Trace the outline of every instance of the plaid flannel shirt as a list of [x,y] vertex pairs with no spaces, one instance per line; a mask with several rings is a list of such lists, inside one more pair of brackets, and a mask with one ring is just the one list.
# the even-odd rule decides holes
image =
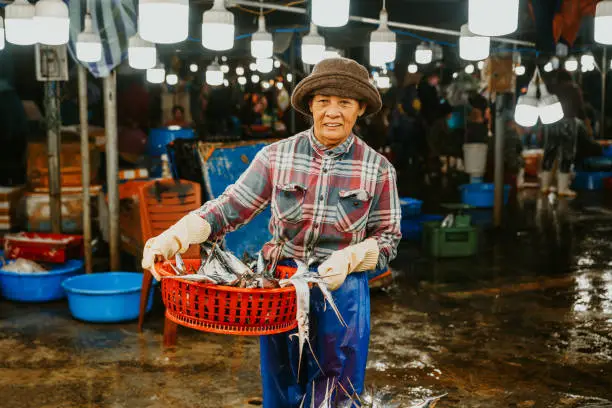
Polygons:
[[266,146],[258,153],[249,167],[233,185],[229,186],[221,196],[204,204],[196,213],[209,222],[212,231],[210,239],[214,239],[247,223],[270,203],[272,211],[272,217],[269,226],[272,238],[263,248],[264,258],[268,261],[293,258],[309,261],[322,262],[333,252],[371,237],[377,240],[380,252],[377,268],[385,267],[395,256],[401,236],[400,227],[401,213],[394,169],[388,161],[353,134],[342,144],[332,149],[327,149],[315,139],[312,128],[287,139]]

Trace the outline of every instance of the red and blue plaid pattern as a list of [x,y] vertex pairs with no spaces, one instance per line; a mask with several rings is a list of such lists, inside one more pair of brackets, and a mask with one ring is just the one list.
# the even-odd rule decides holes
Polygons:
[[229,186],[223,194],[200,208],[197,213],[209,222],[212,228],[211,240],[233,230],[248,222],[270,203],[273,214],[269,226],[273,237],[263,248],[265,260],[296,258],[308,261],[322,262],[334,251],[360,242],[369,237],[377,239],[380,250],[378,268],[383,267],[396,256],[398,244],[401,238],[400,225],[401,213],[397,191],[395,170],[389,162],[353,134],[343,144],[328,150],[315,139],[311,129],[265,147],[258,153],[249,167],[233,185]]

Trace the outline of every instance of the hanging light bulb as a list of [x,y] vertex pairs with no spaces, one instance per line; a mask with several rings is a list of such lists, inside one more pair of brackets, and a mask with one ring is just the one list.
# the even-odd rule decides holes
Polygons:
[[76,51],[77,57],[80,61],[90,63],[99,62],[102,58],[102,48],[101,39],[98,33],[94,32],[92,19],[90,14],[86,13],[84,21],[84,30],[77,36]]
[[595,65],[595,59],[592,53],[591,52],[587,52],[581,56],[581,61],[580,59],[581,64],[586,66]]
[[433,56],[433,52],[431,48],[425,43],[421,43],[421,44],[417,46],[415,53],[415,61],[419,64],[427,64],[431,63]]
[[193,63],[191,64],[190,65],[190,71],[193,73],[197,72],[199,68],[197,64]]
[[272,34],[266,31],[265,18],[263,15],[260,15],[258,19],[258,30],[252,35],[251,46],[251,55],[255,58],[271,58],[273,55],[273,41]]
[[514,68],[514,71],[517,76],[521,76],[525,74],[526,70],[525,66],[519,65]]
[[375,80],[376,86],[380,89],[387,89],[391,87],[390,78],[387,76],[378,76]]
[[237,75],[241,76],[244,75],[244,68],[240,66],[238,66],[235,71]]
[[173,86],[178,84],[178,76],[175,74],[168,74],[166,77],[166,84],[170,86]]
[[259,58],[261,59],[256,59],[256,70],[262,73],[268,73],[272,71],[273,67],[273,60],[270,58]]
[[258,83],[260,81],[260,77],[256,74],[255,74],[251,76],[251,82],[254,83]]
[[560,60],[557,56],[553,56],[550,61],[552,65],[553,69],[554,70],[558,70],[560,66]]
[[539,75],[537,68],[533,77],[529,84],[527,93],[518,98],[515,110],[515,120],[518,125],[525,127],[532,127],[537,123],[540,112],[538,108],[537,90],[536,79]]
[[41,0],[36,3],[35,8],[34,24],[36,25],[37,31],[39,36],[38,40],[41,44],[52,45],[58,45],[67,44],[69,37],[69,23],[68,6],[61,0]]
[[133,68],[138,69],[147,69],[152,68],[155,66],[157,59],[157,52],[154,44],[141,38],[139,34],[137,33],[129,39],[128,56],[129,65]]
[[5,47],[5,36],[4,21],[1,15],[0,17],[0,50],[3,50]]
[[382,66],[395,60],[396,56],[397,43],[396,42],[396,34],[388,28],[388,14],[383,5],[383,8],[380,13],[380,24],[378,28],[371,33],[369,51],[370,65],[375,66]]
[[323,27],[340,27],[346,25],[349,19],[350,0],[312,0],[312,22],[317,25]]
[[205,48],[216,51],[223,51],[233,48],[235,31],[234,20],[234,15],[225,8],[224,0],[214,0],[213,7],[209,10],[203,13],[202,34],[202,43]]
[[283,82],[278,82],[277,81],[276,86],[278,90],[282,90],[284,87],[284,86]]
[[140,36],[146,40],[155,43],[169,44],[176,43],[183,41],[188,38],[189,16],[189,7],[188,0],[140,0],[138,12],[138,28]]
[[338,58],[342,57],[341,56],[339,52],[340,51],[330,48],[328,49],[326,49],[323,54],[323,59]]
[[479,70],[483,70],[485,62],[484,64],[484,61],[480,61],[477,63],[477,67]]
[[473,74],[475,70],[475,68],[473,64],[468,64],[464,69],[465,73],[469,75]]
[[408,65],[407,70],[410,74],[414,74],[418,72],[418,68],[417,64],[412,63]]
[[279,60],[274,60],[274,68],[278,69],[279,67],[280,69],[281,63]]
[[609,45],[612,44],[612,0],[604,0],[606,1],[601,1],[597,4],[594,22],[594,40],[598,43]]
[[257,64],[253,62],[254,63],[250,63],[249,66],[250,71],[256,71],[257,69]]
[[154,67],[146,70],[146,80],[150,83],[156,84],[160,84],[164,82],[165,76],[165,69],[164,65],[158,62]]
[[310,30],[308,34],[302,38],[301,52],[302,56],[302,61],[306,64],[315,65],[323,59],[323,55],[325,51],[325,39],[318,34],[317,26],[312,22],[310,25]]
[[571,56],[565,61],[564,66],[565,70],[567,70],[569,72],[573,72],[577,70],[578,68],[578,63],[577,59],[573,56]]
[[212,86],[220,86],[223,82],[224,76],[218,63],[216,59],[207,67],[206,74],[206,83]]
[[588,72],[589,70],[589,68],[587,66],[583,65],[581,67],[581,72],[584,73]]
[[270,82],[262,81],[261,84],[262,88],[265,90],[269,89],[272,86],[268,83]]
[[246,85],[247,81],[247,79],[243,76],[239,76],[238,79],[238,83],[241,85]]
[[476,35],[487,36],[501,36],[513,33],[518,27],[518,22],[519,0],[499,0],[495,1],[487,0],[469,0],[468,10],[468,18],[469,30]]
[[563,108],[557,96],[548,92],[546,85],[542,82],[540,85],[540,92],[539,113],[541,120],[543,124],[551,124],[561,120],[564,116]]
[[469,29],[467,24],[464,24],[461,28],[461,35],[459,41],[459,50],[460,58],[470,61],[476,61],[488,58],[490,51],[490,37],[474,35]]
[[228,87],[229,85],[229,81],[226,79],[224,79],[223,82],[224,87]]
[[228,65],[226,64],[222,64],[220,68],[221,70],[224,74],[229,73],[230,69]]
[[551,62],[549,60],[544,66],[544,71],[548,73],[553,71],[553,66]]
[[38,40],[37,31],[34,20],[35,12],[35,6],[31,4],[26,0],[16,0],[5,7],[5,33],[7,42],[17,45],[34,45]]
[[293,81],[293,75],[291,73],[287,73],[286,77],[286,81],[290,83]]
[[454,79],[457,79],[459,75],[458,72],[454,72],[452,76]]

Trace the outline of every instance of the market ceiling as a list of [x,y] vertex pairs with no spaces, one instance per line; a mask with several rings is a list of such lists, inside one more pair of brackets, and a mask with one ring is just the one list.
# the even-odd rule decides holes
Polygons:
[[[386,5],[390,20],[394,21],[459,31],[461,25],[467,23],[468,0],[387,0]],[[366,48],[369,40],[369,33],[377,27],[369,24],[350,22],[347,26],[336,28],[319,28],[321,34],[325,36],[328,46],[344,49],[349,48]],[[306,29],[309,23],[308,16],[281,11],[266,10],[266,24],[269,30],[289,28]],[[239,6],[227,8],[235,14],[236,36],[253,33],[257,28],[257,8]],[[410,54],[421,41],[419,37],[456,44],[457,37],[414,31],[410,32],[416,36],[402,35],[398,36],[399,49],[404,48]],[[202,13],[212,7],[212,0],[190,0],[190,37],[195,40],[200,37]],[[382,4],[382,0],[351,0],[351,15],[378,19]],[[182,43],[161,47],[163,54],[177,51],[193,55],[201,55],[205,58],[216,54],[206,50],[196,41],[187,41]],[[534,36],[534,29],[526,3],[521,6],[521,12],[518,32],[509,37],[520,39],[531,40]],[[225,54],[238,56],[248,51],[250,41],[246,38],[235,42],[234,48]],[[266,4],[290,5],[295,7],[306,8],[310,5],[308,1],[271,1],[265,0]],[[287,35],[275,34],[275,43],[278,37],[280,44],[274,45],[282,47],[284,41],[288,43]]]

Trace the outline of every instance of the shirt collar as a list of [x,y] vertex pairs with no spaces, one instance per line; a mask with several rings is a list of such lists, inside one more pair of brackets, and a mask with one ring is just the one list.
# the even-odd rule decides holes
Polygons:
[[312,126],[309,131],[309,138],[312,148],[318,153],[322,156],[337,157],[349,151],[354,141],[355,137],[352,131],[349,136],[344,142],[337,146],[333,148],[328,148],[318,141],[314,135],[314,129]]

